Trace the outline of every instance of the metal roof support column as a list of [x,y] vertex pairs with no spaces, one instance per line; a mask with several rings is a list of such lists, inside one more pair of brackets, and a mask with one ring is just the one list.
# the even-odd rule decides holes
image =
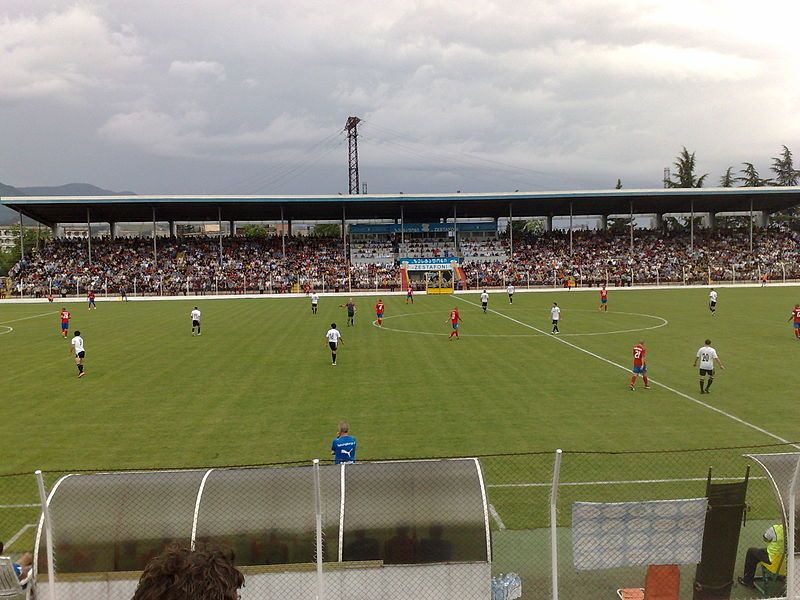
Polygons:
[[509,257],[513,262],[513,203],[509,203]]
[[401,240],[401,244],[404,244],[404,206],[401,202],[400,209],[400,224]]
[[87,207],[87,225],[88,235],[87,239],[88,245],[88,258],[89,266],[92,266],[92,249],[91,240],[92,236],[91,225],[90,208]]
[[749,235],[749,250],[751,254],[753,251],[753,200],[751,196],[750,203],[750,212]]
[[342,235],[343,251],[346,269],[348,276],[348,281],[350,277],[350,267],[348,257],[347,245],[346,228],[346,209],[344,203],[342,206],[342,222],[341,220]]
[[23,216],[21,211],[19,211],[19,225],[20,247],[20,258],[21,262],[25,258],[24,253],[24,237],[23,220]]
[[285,258],[286,254],[285,249],[285,240],[284,217],[284,210],[282,205],[280,208],[281,236],[282,257]]
[[229,223],[229,237],[234,237],[235,233],[235,220],[230,220]]
[[458,240],[457,217],[457,205],[454,204],[454,233],[455,251],[458,252]]
[[569,205],[570,209],[569,218],[569,251],[570,257],[572,257],[573,251],[573,203],[571,199]]
[[219,247],[218,251],[219,253],[219,265],[222,266],[223,264],[223,251],[222,238],[223,234],[222,227],[222,217],[221,206],[218,206],[218,213]]
[[690,222],[690,252],[693,252],[694,232],[694,200],[692,197],[691,201]]
[[632,258],[634,252],[634,210],[633,199],[630,202],[630,253]]
[[157,243],[156,239],[157,235],[156,226],[156,210],[154,205],[152,208],[152,228],[153,242],[154,260],[154,264],[157,268],[158,259],[157,258]]

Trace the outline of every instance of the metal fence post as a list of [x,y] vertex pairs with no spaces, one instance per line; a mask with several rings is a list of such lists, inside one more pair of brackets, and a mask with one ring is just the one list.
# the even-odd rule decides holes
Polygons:
[[788,534],[785,538],[787,542],[787,598],[794,600],[797,592],[796,587],[795,533],[796,521],[796,499],[798,480],[798,476],[800,473],[800,456],[798,456],[793,475],[791,481],[789,493],[788,521]]
[[552,595],[552,600],[558,600],[558,562],[557,539],[557,504],[558,490],[562,453],[562,449],[557,449],[555,455],[555,459],[553,471],[553,477],[550,501],[550,527],[551,561]]
[[42,471],[36,469],[35,473],[42,509],[43,521],[46,537],[46,547],[47,559],[49,596],[50,600],[56,600],[55,579],[52,533],[49,510]]
[[316,600],[324,600],[325,592],[323,569],[323,555],[324,551],[323,547],[322,524],[321,501],[320,468],[319,459],[313,459],[312,464],[314,495],[316,539],[316,552],[317,590]]

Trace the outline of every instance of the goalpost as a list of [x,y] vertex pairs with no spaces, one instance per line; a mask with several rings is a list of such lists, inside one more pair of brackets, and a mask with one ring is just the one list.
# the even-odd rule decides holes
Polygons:
[[454,272],[451,268],[446,270],[441,270],[425,272],[426,294],[452,294],[454,291]]

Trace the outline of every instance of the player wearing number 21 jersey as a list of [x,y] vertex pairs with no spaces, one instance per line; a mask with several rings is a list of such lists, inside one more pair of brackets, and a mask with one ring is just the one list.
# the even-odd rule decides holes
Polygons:
[[793,309],[788,321],[793,321],[793,326],[796,339],[800,342],[800,304],[796,304]]
[[631,391],[634,391],[635,387],[635,383],[639,375],[642,375],[645,389],[650,389],[647,373],[646,356],[646,349],[642,340],[633,347],[633,362],[632,375],[629,386]]

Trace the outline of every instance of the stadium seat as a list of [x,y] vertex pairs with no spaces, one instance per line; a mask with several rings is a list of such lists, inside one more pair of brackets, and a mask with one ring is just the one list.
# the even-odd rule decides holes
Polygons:
[[753,582],[757,590],[761,593],[763,597],[768,598],[783,595],[787,565],[784,559],[785,555],[781,554],[769,564],[762,562],[758,563],[756,570],[756,574]]
[[623,588],[617,590],[618,597],[622,600],[678,600],[680,585],[680,571],[678,565],[649,565],[646,574],[644,588]]

